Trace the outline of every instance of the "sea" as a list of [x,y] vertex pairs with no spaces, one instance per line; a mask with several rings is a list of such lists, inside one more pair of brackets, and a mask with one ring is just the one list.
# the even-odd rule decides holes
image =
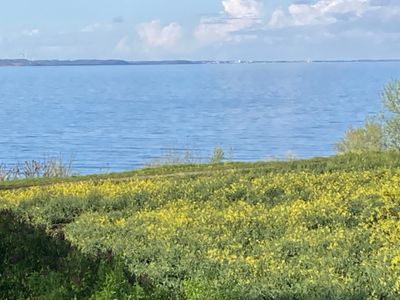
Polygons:
[[382,112],[381,95],[386,84],[391,80],[400,79],[400,62],[329,62],[305,63],[226,64],[125,66],[22,67],[0,67],[0,165],[9,166],[26,161],[61,158],[65,161],[71,161],[75,172],[85,174],[130,170],[160,162],[165,158],[190,154],[190,160],[206,162],[211,156],[215,147],[222,147],[227,159],[237,161],[255,161],[291,158],[306,158],[334,155],[334,144],[342,138],[348,128],[362,125],[366,117]]

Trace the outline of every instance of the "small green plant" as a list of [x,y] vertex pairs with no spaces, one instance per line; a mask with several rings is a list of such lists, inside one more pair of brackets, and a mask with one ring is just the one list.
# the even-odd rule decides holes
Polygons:
[[214,164],[218,163],[222,163],[225,159],[225,154],[223,148],[219,146],[216,146],[213,151],[213,153],[210,159],[210,163],[214,163]]

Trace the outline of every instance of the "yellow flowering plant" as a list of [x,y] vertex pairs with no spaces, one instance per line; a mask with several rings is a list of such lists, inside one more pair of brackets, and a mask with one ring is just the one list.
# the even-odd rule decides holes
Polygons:
[[136,282],[150,289],[160,288],[170,290],[176,298],[189,299],[329,299],[348,299],[355,297],[370,299],[397,299],[400,295],[400,168],[385,167],[329,170],[323,172],[303,169],[282,171],[278,170],[251,171],[227,170],[204,174],[124,180],[116,182],[110,180],[60,183],[44,187],[0,191],[0,208],[13,210],[37,226],[45,226],[50,235],[55,226],[62,227],[66,240],[83,253],[92,256],[102,253],[110,253],[125,263],[127,273],[137,278]]

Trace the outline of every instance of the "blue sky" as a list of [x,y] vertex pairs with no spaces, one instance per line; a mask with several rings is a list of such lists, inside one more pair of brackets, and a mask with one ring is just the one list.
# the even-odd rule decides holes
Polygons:
[[4,0],[0,6],[0,58],[59,59],[94,58],[102,59],[113,58],[135,60],[152,59],[238,59],[261,60],[288,59],[315,59],[400,58],[400,0],[214,0],[74,0],[64,1],[44,0]]

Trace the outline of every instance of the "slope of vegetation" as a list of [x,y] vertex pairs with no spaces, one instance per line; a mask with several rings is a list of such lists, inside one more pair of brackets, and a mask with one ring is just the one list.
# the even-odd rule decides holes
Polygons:
[[396,152],[351,154],[293,162],[237,163],[206,165],[170,166],[128,173],[61,179],[1,183],[0,189],[0,298],[85,299],[399,299],[400,293],[400,154]]

